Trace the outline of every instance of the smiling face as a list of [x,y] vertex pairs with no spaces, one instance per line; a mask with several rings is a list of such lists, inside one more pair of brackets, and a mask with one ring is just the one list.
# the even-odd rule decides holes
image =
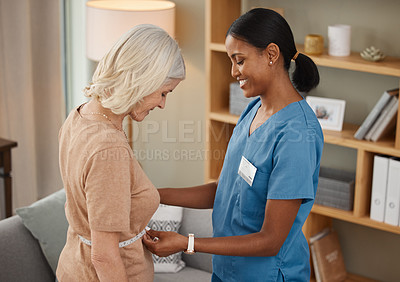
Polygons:
[[269,87],[270,77],[271,73],[269,63],[270,61],[268,57],[267,50],[261,51],[247,42],[235,38],[230,35],[228,35],[225,42],[226,49],[229,57],[232,63],[231,75],[238,80],[245,96],[246,97],[254,97],[260,95],[264,95],[267,91]]
[[157,107],[164,109],[166,102],[166,98],[168,93],[172,92],[175,88],[181,81],[180,79],[172,79],[157,90],[143,98],[142,102],[138,104],[130,114],[131,118],[137,121],[141,121],[148,115],[150,111]]

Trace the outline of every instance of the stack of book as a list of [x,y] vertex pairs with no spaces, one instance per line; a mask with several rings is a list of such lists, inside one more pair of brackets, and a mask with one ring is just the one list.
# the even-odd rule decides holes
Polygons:
[[374,220],[396,226],[400,226],[400,159],[398,158],[390,157],[382,155],[375,155],[374,159],[371,200],[370,218]]
[[314,268],[315,277],[317,282],[322,282],[326,281],[335,282],[344,281],[347,276],[347,272],[345,266],[340,244],[337,234],[334,230],[327,228],[321,232],[311,237],[309,241],[310,243],[311,254]]
[[355,134],[354,137],[359,140],[364,139],[376,142],[377,141],[386,135],[394,133],[394,128],[396,124],[396,119],[397,115],[398,105],[399,88],[395,88],[397,89],[388,90],[384,92],[378,101]]

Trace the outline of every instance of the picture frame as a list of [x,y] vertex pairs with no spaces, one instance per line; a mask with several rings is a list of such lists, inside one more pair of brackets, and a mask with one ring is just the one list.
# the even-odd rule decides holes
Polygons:
[[325,130],[342,131],[343,123],[345,108],[346,101],[344,100],[318,97],[314,96],[307,96],[306,100],[316,115],[320,123],[321,127]]

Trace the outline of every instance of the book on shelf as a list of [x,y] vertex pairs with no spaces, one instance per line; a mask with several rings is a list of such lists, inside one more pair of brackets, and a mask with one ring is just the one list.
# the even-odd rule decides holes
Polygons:
[[373,168],[372,189],[371,197],[370,218],[377,221],[382,222],[384,221],[385,213],[386,198],[387,186],[389,162],[389,157],[382,155],[375,155],[374,158]]
[[347,273],[344,262],[339,240],[336,232],[329,228],[327,228],[322,231],[311,237],[309,241],[314,269],[316,281],[318,282],[329,281],[335,282],[336,281],[343,281],[347,278]]
[[384,222],[391,225],[399,226],[400,214],[400,158],[389,158],[389,167],[387,187],[386,202],[385,213],[385,217]]
[[380,115],[366,135],[365,138],[367,140],[376,142],[378,139],[391,132],[395,133],[393,130],[396,124],[396,120],[398,107],[398,96],[393,96],[385,107],[382,111]]
[[380,98],[359,128],[354,135],[354,138],[361,140],[364,139],[367,133],[371,128],[381,113],[383,108],[387,105],[391,97],[398,95],[399,91],[399,87],[395,89],[387,90],[382,94]]

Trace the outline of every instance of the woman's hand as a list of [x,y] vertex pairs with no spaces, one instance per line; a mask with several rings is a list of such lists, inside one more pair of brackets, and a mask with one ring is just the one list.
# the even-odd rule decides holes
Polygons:
[[182,251],[186,250],[188,241],[188,238],[180,234],[173,232],[167,232],[161,231],[149,230],[143,237],[143,244],[147,247],[149,251],[161,257],[165,257],[172,254]]

